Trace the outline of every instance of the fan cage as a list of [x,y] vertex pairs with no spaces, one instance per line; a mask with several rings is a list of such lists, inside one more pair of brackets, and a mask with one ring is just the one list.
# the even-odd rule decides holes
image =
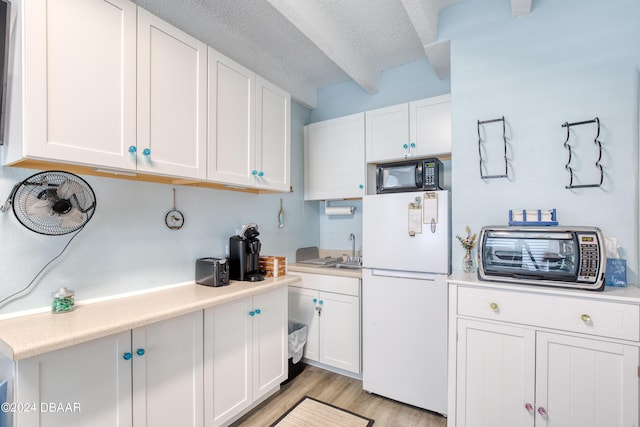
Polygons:
[[[14,213],[19,222],[28,229],[43,235],[62,235],[71,233],[85,226],[95,212],[96,204],[95,194],[91,186],[82,178],[74,174],[63,171],[46,171],[32,175],[20,183],[13,196],[12,204]],[[82,215],[81,221],[71,226],[62,226],[64,214],[60,215],[54,213],[50,215],[38,216],[29,215],[26,202],[31,195],[45,200],[46,190],[57,189],[66,181],[72,182],[80,186],[81,191],[77,191],[68,199],[72,207],[78,209]]]

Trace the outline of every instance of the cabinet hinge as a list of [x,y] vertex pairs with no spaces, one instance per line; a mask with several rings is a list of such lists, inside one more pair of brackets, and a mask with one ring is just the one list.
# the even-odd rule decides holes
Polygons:
[[640,377],[640,366],[638,366],[638,377]]

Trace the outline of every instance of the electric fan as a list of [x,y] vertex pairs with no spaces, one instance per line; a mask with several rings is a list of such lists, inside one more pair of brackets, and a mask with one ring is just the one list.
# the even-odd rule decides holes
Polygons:
[[64,235],[80,229],[89,221],[95,212],[96,204],[95,193],[89,184],[78,176],[68,172],[60,171],[45,171],[33,175],[15,185],[1,210],[5,213],[12,205],[15,216],[22,225],[31,230],[44,235]]

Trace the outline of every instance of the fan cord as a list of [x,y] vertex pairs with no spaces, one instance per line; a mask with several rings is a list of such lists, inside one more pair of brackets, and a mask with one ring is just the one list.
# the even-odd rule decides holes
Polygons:
[[44,265],[27,285],[23,288],[4,298],[0,300],[0,307],[13,298],[17,295],[22,293],[30,288],[45,270],[56,260],[62,256],[71,243],[79,233],[84,228],[83,224],[76,232],[68,241],[58,255],[57,255]]

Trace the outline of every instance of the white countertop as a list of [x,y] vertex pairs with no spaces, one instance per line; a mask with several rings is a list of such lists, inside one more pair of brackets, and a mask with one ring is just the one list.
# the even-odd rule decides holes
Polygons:
[[362,277],[362,269],[339,268],[318,266],[310,264],[293,263],[287,266],[288,271],[293,272],[297,272],[317,274],[330,275],[335,276],[356,278],[361,279]]
[[640,304],[640,288],[635,286],[617,287],[605,286],[604,292],[597,291],[574,289],[559,288],[547,286],[538,286],[522,284],[521,285],[502,282],[495,282],[479,280],[476,273],[467,273],[457,272],[449,275],[448,282],[452,283],[498,289],[506,289],[522,291],[535,292],[557,295],[593,299],[598,299],[625,302],[633,304]]
[[146,325],[256,294],[300,282],[300,277],[292,274],[277,278],[270,278],[260,282],[249,282],[231,281],[228,286],[210,287],[192,284],[101,302],[86,304],[77,304],[73,312],[53,314],[48,312],[0,320],[0,353],[15,361]]

